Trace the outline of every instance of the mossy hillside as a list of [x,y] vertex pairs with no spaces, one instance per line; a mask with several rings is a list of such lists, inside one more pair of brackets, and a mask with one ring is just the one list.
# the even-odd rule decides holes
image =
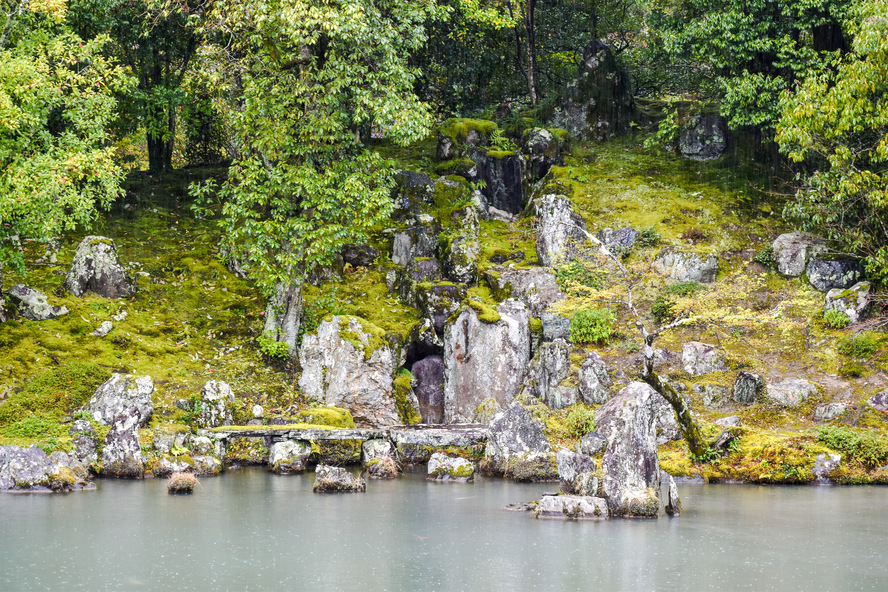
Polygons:
[[524,217],[513,223],[509,223],[492,220],[480,220],[479,241],[480,245],[479,266],[482,270],[495,264],[489,260],[496,256],[507,259],[506,265],[522,268],[533,266],[537,264],[536,246],[536,236],[532,218]]

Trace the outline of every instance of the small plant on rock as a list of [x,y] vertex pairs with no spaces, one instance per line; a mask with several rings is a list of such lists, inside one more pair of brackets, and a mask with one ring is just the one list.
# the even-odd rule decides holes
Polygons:
[[834,329],[842,329],[849,325],[851,321],[847,315],[839,310],[832,309],[825,312],[823,316],[824,324],[828,327]]
[[284,342],[277,341],[277,335],[269,330],[261,334],[258,339],[259,348],[263,353],[270,358],[281,359],[286,359],[289,355],[289,346]]
[[585,309],[576,311],[571,321],[569,332],[569,338],[572,343],[605,343],[614,332],[615,315],[609,309]]

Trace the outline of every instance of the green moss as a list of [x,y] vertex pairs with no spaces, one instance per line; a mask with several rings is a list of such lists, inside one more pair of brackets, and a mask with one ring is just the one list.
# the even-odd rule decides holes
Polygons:
[[438,163],[434,168],[435,173],[439,175],[466,175],[476,165],[473,161],[467,158],[458,158]]
[[[387,345],[385,338],[385,331],[372,323],[359,317],[349,316],[338,316],[340,328],[340,337],[352,344],[355,348],[364,352],[364,359],[368,361],[377,350]],[[355,320],[360,324],[361,332],[359,333],[352,331],[350,327],[350,321]]]
[[418,408],[412,402],[416,399],[409,396],[412,392],[411,377],[409,374],[405,375],[401,374],[394,379],[393,388],[396,404],[400,420],[406,425],[419,424],[422,420]]
[[339,428],[355,428],[355,424],[352,416],[349,410],[335,407],[327,407],[323,408],[314,408],[301,411],[296,414],[301,423],[334,427]]
[[487,156],[496,160],[500,160],[509,157],[514,156],[517,154],[513,151],[490,150],[487,152]]
[[470,297],[466,300],[466,304],[478,313],[478,318],[481,322],[490,324],[495,323],[501,320],[501,316],[494,305]]
[[452,118],[445,121],[439,130],[441,134],[451,139],[455,144],[465,142],[468,137],[470,131],[476,131],[483,137],[489,136],[498,127],[496,123],[492,121],[476,119]]

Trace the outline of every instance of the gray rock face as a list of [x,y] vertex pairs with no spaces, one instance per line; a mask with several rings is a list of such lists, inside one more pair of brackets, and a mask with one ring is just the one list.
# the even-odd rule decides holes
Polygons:
[[[331,320],[322,322],[315,334],[304,335],[300,349],[299,360],[303,371],[298,384],[304,395],[329,406],[342,407],[349,410],[357,425],[373,427],[400,424],[396,402],[393,392],[393,375],[401,363],[400,352],[376,335],[365,332],[363,322],[355,317],[335,316]],[[382,333],[379,329],[367,324],[368,330]],[[344,331],[349,333],[349,338],[343,336]]]
[[749,405],[760,399],[764,396],[766,385],[765,380],[761,375],[751,372],[745,371],[741,371],[738,375],[733,386],[733,392],[732,397],[735,402],[744,405]]
[[191,432],[157,428],[154,433],[153,444],[155,451],[162,454],[170,453],[174,447],[184,447],[189,439]]
[[699,342],[688,342],[683,344],[682,355],[682,363],[685,370],[692,376],[698,376],[708,374],[714,372],[722,372],[726,370],[725,359],[725,355],[723,351],[715,346]]
[[530,342],[529,319],[525,305],[513,300],[508,300],[495,307],[501,319],[492,323],[481,322],[475,310],[468,307],[450,324],[445,328],[444,379],[444,414],[446,423],[463,423],[472,421],[477,407],[487,398],[494,398],[503,406],[509,403],[519,391],[523,383],[525,369],[530,359]]
[[69,430],[69,435],[73,436],[74,449],[71,454],[79,464],[88,465],[98,461],[96,435],[92,426],[87,420],[75,420]]
[[316,476],[313,491],[318,492],[364,492],[366,489],[366,484],[364,480],[354,476],[343,468],[326,465],[318,465],[316,468]]
[[412,427],[396,428],[390,428],[390,437],[395,447],[397,460],[407,464],[427,463],[432,453],[438,449],[455,447],[464,449],[473,454],[483,452],[483,443],[487,437],[486,427],[476,425],[471,427],[461,426],[450,428],[440,427],[418,430]]
[[485,461],[486,471],[523,481],[549,481],[557,479],[557,465],[549,443],[543,432],[542,427],[520,403],[514,401],[503,411],[497,414],[491,422],[488,429],[488,442],[485,451]]
[[122,411],[111,421],[111,428],[105,439],[102,454],[102,475],[119,478],[130,478],[141,479],[144,473],[143,460],[138,432],[140,412],[136,407],[132,406]]
[[671,516],[679,516],[681,513],[681,502],[678,493],[677,487],[675,483],[674,478],[670,475],[668,479],[668,492],[667,501],[665,505],[665,512]]
[[500,268],[496,270],[500,277],[487,280],[497,283],[498,292],[503,292],[524,303],[533,317],[539,317],[547,310],[550,305],[563,300],[565,296],[558,285],[554,273],[546,268],[536,267],[528,269],[516,269]]
[[379,255],[379,252],[371,246],[362,244],[345,244],[341,251],[341,256],[344,264],[348,264],[354,267],[370,267]]
[[886,389],[867,399],[867,403],[876,410],[884,414],[888,414],[888,389]]
[[693,160],[702,161],[717,159],[724,153],[728,143],[728,131],[725,119],[718,115],[699,115],[692,118],[679,134],[679,149],[682,155]]
[[704,388],[703,405],[708,409],[718,409],[724,406],[728,401],[728,397],[729,391],[725,386],[708,384]]
[[424,205],[432,202],[434,181],[426,174],[401,169],[394,174],[396,185],[392,194],[397,209],[407,213],[415,213],[421,210]]
[[540,346],[535,357],[531,363],[526,382],[530,394],[541,399],[548,406],[553,409],[561,409],[577,402],[579,395],[578,386],[565,383],[570,373],[570,347],[564,340],[557,340],[550,343],[545,343]]
[[265,321],[263,332],[272,337],[274,341],[287,344],[290,359],[295,360],[298,352],[297,346],[303,311],[303,289],[301,281],[294,281],[287,285],[280,283],[276,284],[274,294],[268,301],[265,312]]
[[802,232],[780,234],[772,244],[777,271],[784,276],[793,277],[800,277],[805,270],[808,262],[826,249],[825,242],[820,238],[811,234]]
[[395,450],[391,442],[387,439],[375,439],[367,440],[362,443],[362,463],[365,467],[371,461],[375,459],[388,458],[393,457]]
[[615,229],[606,228],[599,232],[597,237],[605,247],[613,253],[629,252],[634,245],[638,235],[637,231],[630,227],[613,230]]
[[798,405],[817,393],[817,387],[812,383],[803,379],[785,379],[767,384],[766,395],[771,401],[780,405],[790,407]]
[[444,422],[444,361],[441,355],[432,355],[418,361],[413,365],[411,370],[416,382],[414,389],[419,404],[420,414],[422,418],[422,423],[429,424],[439,424]]
[[280,442],[276,442],[269,448],[268,467],[270,471],[280,474],[288,474],[301,472],[305,471],[312,452],[310,442],[298,440],[287,440]]
[[198,426],[202,428],[212,428],[231,424],[233,420],[233,405],[236,398],[227,382],[211,380],[206,383],[201,391],[200,404],[200,409],[197,419]]
[[73,295],[80,297],[87,291],[91,291],[102,297],[109,298],[122,298],[132,296],[135,292],[135,281],[127,275],[117,256],[116,246],[113,240],[105,237],[95,236],[86,236],[77,247],[71,269],[66,277],[65,286]]
[[589,352],[584,360],[578,376],[580,393],[584,403],[588,405],[601,404],[605,403],[611,396],[610,387],[614,384],[608,373],[606,364],[597,352]]
[[807,264],[806,273],[809,283],[816,289],[822,291],[829,291],[835,289],[846,289],[858,282],[863,277],[864,269],[862,264],[858,261],[843,259],[826,259],[814,258]]
[[49,486],[54,474],[58,471],[57,465],[53,463],[43,450],[34,446],[27,448],[22,448],[14,446],[0,446],[0,490],[25,490]]
[[592,432],[583,436],[577,446],[577,452],[583,455],[590,456],[596,455],[604,451],[608,444],[608,439],[596,432]]
[[137,377],[115,373],[104,383],[98,388],[86,406],[86,410],[97,421],[105,425],[111,425],[119,415],[128,413],[131,408],[136,409],[138,417],[138,426],[146,426],[153,413],[152,395],[154,391],[154,385],[150,376]]
[[608,520],[608,507],[606,499],[589,496],[568,496],[564,495],[556,496],[547,495],[541,498],[537,505],[536,512],[536,518],[541,519],[584,520]]
[[448,233],[439,239],[439,255],[445,276],[452,281],[468,284],[473,284],[477,277],[477,261],[480,250],[478,235],[480,227],[476,209],[472,207],[467,207],[452,214],[455,222]]
[[869,317],[872,306],[870,298],[870,288],[871,286],[869,282],[859,282],[850,288],[845,290],[841,289],[830,290],[825,297],[824,308],[824,313],[830,310],[837,310],[845,314],[849,318],[851,322],[859,322],[865,320]]
[[449,317],[455,314],[466,294],[466,284],[455,285],[445,282],[434,284],[427,288],[423,287],[418,290],[416,307],[423,312],[424,316],[432,321],[435,332],[439,335],[443,334],[446,322]]
[[704,254],[692,252],[680,252],[670,248],[666,248],[659,253],[654,261],[653,266],[658,272],[680,282],[693,281],[701,283],[711,283],[715,281],[718,271],[718,257],[713,254]]
[[66,306],[59,307],[50,305],[45,294],[37,290],[21,284],[16,284],[5,292],[10,298],[17,310],[19,315],[31,320],[40,321],[52,319],[68,314],[68,310]]
[[591,244],[586,233],[586,224],[582,216],[575,212],[569,199],[563,196],[551,194],[546,194],[536,204],[536,212],[538,219],[536,249],[539,262],[542,266],[553,266],[577,259]]
[[562,491],[566,494],[585,496],[593,496],[597,495],[599,484],[598,478],[595,474],[597,467],[595,461],[591,457],[564,449],[560,449],[556,455],[556,462]]
[[845,404],[840,402],[833,402],[816,407],[814,411],[813,417],[814,421],[823,422],[831,421],[844,414],[847,408]]
[[817,483],[830,483],[831,481],[829,474],[840,466],[842,458],[841,455],[833,454],[823,454],[815,456],[815,465],[811,472],[815,475]]
[[547,342],[559,339],[567,340],[569,337],[570,319],[556,313],[544,312],[540,315],[543,331],[543,341]]
[[417,224],[410,226],[403,231],[395,234],[393,240],[392,261],[397,265],[406,265],[416,258],[430,258],[435,257],[439,235],[442,229],[434,224],[417,222]]
[[625,387],[596,413],[597,431],[610,442],[603,456],[604,490],[611,516],[648,517],[657,517],[659,509],[660,470],[657,455],[657,444],[655,398],[661,396],[645,383],[635,382]]
[[741,423],[739,416],[734,415],[720,418],[715,420],[714,424],[728,427],[740,427]]
[[434,480],[458,482],[466,483],[474,481],[474,467],[472,463],[460,457],[451,456],[438,452],[432,455],[428,463],[427,472],[427,480]]
[[652,408],[656,418],[657,445],[662,445],[670,441],[679,440],[683,437],[677,422],[673,408],[661,395],[658,394],[651,399]]
[[520,153],[500,153],[491,150],[486,155],[472,154],[472,159],[477,165],[477,176],[484,181],[486,185],[480,190],[490,208],[513,215],[518,214],[523,210],[525,198],[524,184],[526,167],[526,161]]
[[525,150],[529,157],[529,171],[531,180],[538,180],[545,176],[553,166],[562,162],[562,141],[547,129],[541,128],[533,128],[525,133]]
[[222,471],[222,463],[216,458],[212,456],[200,455],[195,454],[191,458],[191,463],[176,457],[161,459],[153,472],[154,476],[160,478],[165,478],[169,477],[174,473],[190,473],[199,476],[216,476]]

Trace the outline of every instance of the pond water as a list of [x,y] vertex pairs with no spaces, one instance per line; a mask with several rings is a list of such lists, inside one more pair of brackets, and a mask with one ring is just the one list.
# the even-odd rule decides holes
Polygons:
[[364,591],[405,590],[442,591],[594,590],[888,590],[888,563],[883,559],[888,526],[888,489],[873,487],[772,487],[688,484],[678,486],[686,512],[681,517],[647,521],[568,522],[535,520],[531,514],[500,510],[508,503],[534,499],[554,484],[520,484],[484,478],[471,485],[425,482],[423,474],[413,472],[395,481],[370,481],[365,494],[312,494],[313,474],[279,477],[256,468],[204,479],[194,496],[167,496],[165,480],[97,482],[97,491],[57,495],[0,495],[0,590],[321,590]]

